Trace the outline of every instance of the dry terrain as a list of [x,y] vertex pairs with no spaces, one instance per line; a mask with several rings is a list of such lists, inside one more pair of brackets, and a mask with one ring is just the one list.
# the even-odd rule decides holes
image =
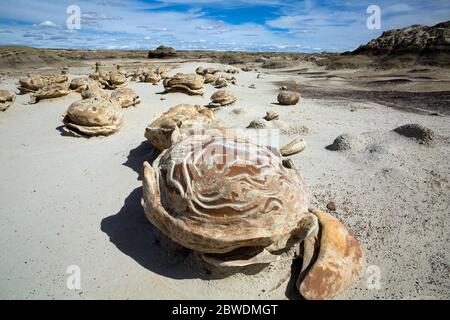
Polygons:
[[[103,53],[82,60],[73,57],[84,55],[79,52],[49,50],[30,59],[15,53],[7,59],[4,52],[0,58],[1,89],[16,90],[17,79],[27,73],[58,73],[62,66],[69,65],[69,78],[92,73],[95,62],[100,59],[105,70],[114,68],[119,63],[124,71],[155,64],[171,64],[176,68],[170,73],[193,72],[199,66],[229,67],[249,65],[259,70],[236,74],[237,84],[226,87],[239,98],[233,105],[215,110],[220,127],[246,128],[252,120],[260,119],[269,111],[278,112],[281,124],[280,145],[300,136],[306,141],[306,149],[291,158],[305,178],[313,196],[313,205],[325,209],[328,202],[335,201],[337,209],[333,214],[350,227],[361,242],[369,267],[363,278],[337,298],[350,299],[450,299],[450,252],[449,248],[450,212],[450,78],[448,70],[431,66],[417,66],[385,70],[362,67],[335,70],[319,65],[304,55],[261,54],[257,55],[213,53],[161,60],[147,60],[144,52],[112,59]],[[81,99],[78,93],[29,105],[29,95],[18,95],[15,103],[0,115],[0,178],[0,249],[3,261],[0,268],[0,297],[4,299],[129,298],[173,299],[228,298],[236,299],[297,298],[290,288],[291,263],[285,262],[274,265],[255,275],[237,274],[221,279],[209,275],[192,257],[168,254],[156,239],[151,224],[146,220],[140,202],[142,191],[140,177],[142,162],[154,159],[157,153],[144,137],[144,129],[154,116],[179,103],[207,105],[215,88],[205,84],[205,96],[190,96],[180,93],[162,94],[162,84],[132,82],[127,86],[137,91],[142,103],[124,110],[124,127],[116,134],[103,138],[76,138],[63,135],[61,116],[72,102]],[[415,122],[434,131],[436,138],[430,146],[392,132],[395,127]],[[302,96],[300,103],[294,106],[280,106],[275,99],[282,84],[299,91]],[[326,148],[338,135],[349,133],[356,141],[349,151],[331,151]],[[74,264],[81,268],[81,290],[68,290],[66,268]]]

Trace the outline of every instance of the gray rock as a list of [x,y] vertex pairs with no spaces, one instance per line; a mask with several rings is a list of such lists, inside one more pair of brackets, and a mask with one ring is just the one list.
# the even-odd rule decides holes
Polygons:
[[394,129],[393,131],[403,136],[416,139],[419,143],[424,144],[431,144],[435,138],[435,134],[432,130],[417,124],[407,124],[402,126],[401,126]]

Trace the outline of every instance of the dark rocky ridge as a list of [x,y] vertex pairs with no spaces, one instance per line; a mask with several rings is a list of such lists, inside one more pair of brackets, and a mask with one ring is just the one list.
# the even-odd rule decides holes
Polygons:
[[386,31],[378,38],[372,40],[356,49],[352,54],[379,55],[390,55],[413,54],[423,55],[446,54],[450,54],[450,21],[446,21],[431,27],[423,25],[413,25],[406,28]]
[[172,47],[167,47],[162,45],[153,50],[149,51],[148,54],[148,58],[155,58],[159,59],[175,57],[177,53],[176,52]]

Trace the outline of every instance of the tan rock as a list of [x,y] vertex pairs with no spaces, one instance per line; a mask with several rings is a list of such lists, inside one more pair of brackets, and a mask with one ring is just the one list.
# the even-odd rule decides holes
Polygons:
[[279,93],[277,98],[278,102],[282,105],[294,105],[298,103],[300,99],[300,95],[298,92],[292,91],[284,90]]
[[108,82],[109,86],[113,89],[123,86],[125,86],[127,82],[127,78],[118,70],[114,70],[109,73],[109,77]]
[[227,80],[226,79],[222,77],[219,77],[215,80],[214,85],[217,88],[222,88],[227,86],[228,84]]
[[191,95],[204,95],[204,90],[203,86],[204,82],[204,78],[196,74],[189,74],[177,73],[174,77],[166,78],[163,83],[166,92],[182,92]]
[[117,69],[113,70],[108,73],[104,73],[100,70],[97,68],[95,73],[90,75],[89,76],[90,79],[98,81],[102,87],[103,88],[113,90],[117,88],[126,86],[127,82],[127,77],[123,74]]
[[217,90],[211,97],[211,102],[208,107],[217,107],[229,105],[233,103],[237,100],[237,97],[232,93],[226,90]]
[[270,121],[275,120],[279,120],[279,114],[275,112],[271,111],[267,111],[269,112],[266,112],[266,116],[264,118],[265,120]]
[[65,131],[75,136],[106,136],[119,131],[122,126],[123,113],[120,106],[117,101],[100,97],[93,97],[93,98],[77,101],[71,104],[66,112],[63,116],[63,122],[65,125]]
[[221,69],[212,67],[206,68],[204,68],[200,66],[195,71],[198,75],[202,75],[204,76],[208,74],[214,74],[218,73],[222,71]]
[[148,72],[147,72],[140,76],[139,79],[141,82],[145,82],[150,83],[154,85],[158,84],[161,79],[161,76],[158,74],[152,71]]
[[145,74],[153,71],[148,68],[139,68],[134,70],[126,72],[126,77],[132,79],[130,80],[135,81],[140,80],[141,76],[142,76]]
[[108,96],[107,92],[101,88],[100,84],[98,82],[94,81],[91,80],[86,87],[86,88],[81,91],[81,92],[82,99],[87,99],[95,97],[102,97],[107,98]]
[[80,93],[87,88],[88,85],[92,80],[87,77],[79,77],[71,80],[69,88],[72,90]]
[[4,112],[5,111],[6,111],[15,100],[16,98],[15,94],[7,90],[0,90],[0,111]]
[[218,78],[218,76],[216,75],[210,74],[206,74],[204,77],[204,82],[205,84],[214,83]]
[[[201,135],[191,135],[181,140],[165,151],[155,160],[152,167],[148,163],[144,163],[143,196],[143,204],[147,218],[161,231],[175,241],[183,246],[199,252],[216,254],[227,253],[239,248],[257,247],[275,251],[286,246],[288,240],[299,227],[299,222],[307,213],[309,195],[302,178],[298,172],[283,167],[281,158],[272,153],[270,149],[253,144],[247,140],[236,136],[210,134],[206,131]],[[259,162],[250,160],[249,155],[254,156],[258,155]],[[214,256],[215,264],[221,256]]]
[[172,134],[182,128],[188,127],[194,124],[211,124],[214,120],[214,114],[212,110],[199,105],[179,104],[160,114],[153,119],[147,127],[145,131],[145,136],[149,142],[159,150],[163,150],[169,148],[172,144]]
[[295,139],[286,145],[280,148],[280,151],[281,155],[286,156],[294,155],[295,154],[299,153],[304,150],[306,146],[304,140],[300,138],[296,138],[298,139]]
[[19,85],[18,89],[22,95],[23,94],[37,92],[38,90],[55,83],[63,83],[68,81],[68,76],[64,74],[62,75],[50,76],[34,75],[24,78],[19,79]]
[[50,99],[64,96],[69,94],[71,91],[68,86],[68,83],[54,83],[40,89],[31,95],[30,99],[30,103],[33,104],[45,99]]
[[307,299],[328,299],[340,293],[346,288],[356,281],[362,276],[364,265],[364,257],[359,243],[350,229],[345,226],[337,219],[322,211],[316,209],[312,211],[318,218],[321,229],[320,251],[316,260],[312,265],[309,271],[303,279],[299,278],[297,285],[302,296]]
[[119,88],[114,90],[111,94],[111,99],[115,99],[121,106],[123,108],[125,108],[139,104],[141,102],[138,95],[137,95],[135,91],[129,88]]
[[297,281],[298,290],[306,299],[323,299],[333,297],[359,278],[362,272],[364,260],[361,249],[352,232],[336,219],[319,210],[308,211],[310,195],[301,175],[294,167],[293,163],[287,163],[274,149],[254,144],[240,133],[221,128],[208,128],[196,133],[194,129],[182,130],[173,140],[174,145],[162,152],[152,165],[144,163],[142,204],[147,217],[154,226],[171,239],[182,246],[198,252],[204,261],[216,267],[225,268],[242,267],[255,264],[268,264],[280,260],[280,250],[284,252],[298,242],[301,247],[302,265],[301,274]]
[[173,69],[173,67],[169,65],[162,65],[164,66],[159,66],[153,71],[157,74],[163,79],[164,79],[169,76],[168,75]]

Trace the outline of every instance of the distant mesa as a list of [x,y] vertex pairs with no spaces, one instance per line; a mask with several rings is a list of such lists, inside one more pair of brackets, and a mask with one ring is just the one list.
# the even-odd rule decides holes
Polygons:
[[350,54],[381,55],[398,55],[407,54],[430,55],[446,53],[450,55],[450,21],[446,21],[435,25],[431,27],[417,24],[401,29],[397,29],[386,31],[378,38],[370,41],[366,44],[361,46]]
[[150,50],[148,53],[148,58],[159,59],[161,59],[173,57],[177,55],[177,53],[175,49],[171,47],[167,47],[162,45],[153,50]]

